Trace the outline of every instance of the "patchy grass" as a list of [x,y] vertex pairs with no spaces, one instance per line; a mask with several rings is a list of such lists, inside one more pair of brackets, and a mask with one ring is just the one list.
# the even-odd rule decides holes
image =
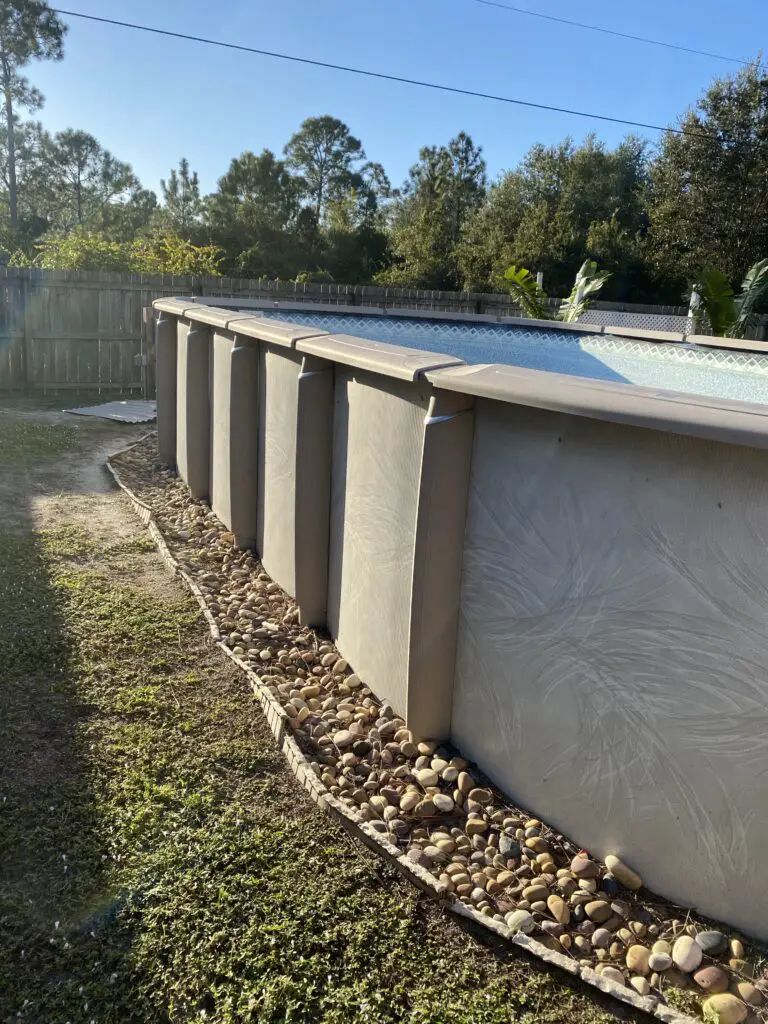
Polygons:
[[[247,685],[212,645],[194,604],[168,583],[143,533],[103,549],[82,530],[65,523],[40,533],[0,531],[0,879],[0,1018],[41,1024],[206,1021],[313,1024],[358,1022],[428,1024],[611,1024],[608,1000],[518,954],[483,944],[358,845],[307,800],[284,764]],[[647,1019],[622,1009],[623,1019]]]
[[63,425],[43,423],[3,416],[0,420],[0,467],[20,463],[29,464],[35,461],[47,459],[72,450],[77,446],[77,432],[74,428]]
[[88,554],[95,550],[95,545],[87,532],[83,527],[74,525],[67,525],[39,531],[37,535],[43,554],[49,558],[77,558]]
[[103,557],[108,560],[120,560],[128,555],[137,555],[155,551],[155,544],[148,532],[135,537],[110,545],[103,550]]

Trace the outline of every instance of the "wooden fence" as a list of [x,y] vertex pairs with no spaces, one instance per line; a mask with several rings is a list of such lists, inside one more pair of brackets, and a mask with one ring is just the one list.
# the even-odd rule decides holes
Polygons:
[[[439,311],[517,315],[521,312],[509,296],[381,287],[362,285],[312,284],[219,277],[215,278],[169,275],[146,275],[75,271],[44,271],[8,268],[0,270],[0,392],[31,392],[73,389],[107,391],[122,390],[152,392],[151,344],[141,311],[160,296],[187,295],[257,299],[271,301],[319,302],[344,306],[375,306],[382,309],[397,307]],[[614,303],[596,303],[603,323],[610,310],[612,322],[670,329],[669,319],[686,316],[685,307],[625,305]]]

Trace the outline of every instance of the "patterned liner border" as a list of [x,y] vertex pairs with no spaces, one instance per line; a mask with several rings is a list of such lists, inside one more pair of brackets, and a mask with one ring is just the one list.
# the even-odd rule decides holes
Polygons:
[[528,328],[518,325],[452,323],[441,321],[436,323],[383,316],[357,316],[350,314],[303,313],[299,311],[281,311],[263,310],[264,317],[278,321],[322,328],[334,332],[352,333],[357,330],[362,338],[373,320],[377,331],[396,338],[406,335],[432,340],[437,344],[446,336],[457,339],[469,337],[478,340],[503,341],[512,332],[516,340],[528,343],[545,342],[547,347],[567,350],[580,349],[598,357],[603,353],[642,358],[648,360],[741,372],[768,377],[768,359],[765,355],[712,349],[705,350],[687,342],[640,341],[598,334],[567,335],[554,325],[551,329],[536,327]]
[[217,624],[194,580],[181,568],[168,547],[149,507],[139,499],[123,481],[110,460],[130,451],[152,435],[146,434],[133,444],[115,453],[106,460],[106,466],[117,485],[127,496],[140,520],[147,528],[171,574],[182,579],[198,602],[217,647],[246,675],[280,749],[297,779],[314,802],[353,835],[447,910],[474,923],[537,958],[561,969],[622,1002],[652,1015],[666,1024],[702,1024],[699,1020],[682,1013],[651,996],[642,997],[629,987],[619,985],[565,955],[552,950],[531,937],[521,933],[512,933],[506,925],[482,914],[454,897],[430,872],[411,861],[366,822],[359,818],[341,801],[328,792],[291,734],[288,715],[257,674],[222,642]]

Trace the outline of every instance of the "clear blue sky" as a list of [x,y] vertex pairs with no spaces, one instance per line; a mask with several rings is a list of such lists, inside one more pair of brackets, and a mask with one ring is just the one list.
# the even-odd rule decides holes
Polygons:
[[[463,128],[482,146],[492,175],[513,167],[533,142],[554,143],[569,134],[578,139],[591,130],[613,145],[629,130],[616,125],[417,89],[70,18],[64,62],[31,65],[29,75],[47,97],[39,116],[50,131],[76,126],[92,133],[120,159],[130,162],[146,187],[155,188],[183,155],[199,173],[203,190],[210,191],[233,157],[244,150],[281,149],[304,117],[328,113],[345,120],[364,144],[368,158],[383,163],[395,185],[401,183],[423,144],[441,144]],[[469,0],[225,0],[62,0],[61,6],[73,10],[474,89],[665,125],[691,104],[714,76],[730,73],[737,65],[621,40],[486,7]],[[768,42],[768,4],[763,0],[736,0],[724,8],[719,0],[646,0],[642,3],[595,0],[586,7],[567,0],[517,0],[520,6],[746,59]]]

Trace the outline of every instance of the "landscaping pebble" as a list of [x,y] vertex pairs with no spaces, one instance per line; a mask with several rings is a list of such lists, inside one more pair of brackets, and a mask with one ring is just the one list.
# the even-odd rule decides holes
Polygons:
[[156,466],[149,442],[118,457],[120,475],[152,510],[176,559],[200,590],[223,641],[243,662],[250,663],[288,716],[286,725],[311,761],[319,783],[416,865],[432,873],[447,896],[502,922],[512,931],[529,935],[641,995],[665,999],[670,989],[696,990],[714,1022],[740,1024],[751,1013],[764,1020],[766,984],[738,937],[695,920],[659,900],[642,901],[642,878],[618,856],[608,855],[603,864],[539,820],[510,803],[449,748],[413,734],[392,706],[379,702],[330,641],[299,623],[297,605],[270,579],[251,552],[235,550],[232,536],[173,474]]
[[705,1016],[715,1024],[740,1024],[746,1019],[748,1012],[746,1005],[735,995],[728,993],[724,993],[712,996],[704,1001],[703,1008]]
[[699,969],[694,975],[694,980],[700,988],[707,992],[715,994],[727,991],[730,982],[728,974],[719,967],[712,965]]
[[705,954],[711,957],[717,956],[725,952],[728,948],[728,939],[722,932],[713,930],[699,932],[696,936],[696,942]]
[[505,919],[507,926],[513,933],[519,931],[529,935],[534,930],[536,925],[535,920],[531,914],[524,910],[517,910],[508,914]]
[[635,974],[646,975],[650,972],[649,960],[650,956],[650,950],[642,945],[636,944],[629,947],[626,956],[626,965],[628,969]]
[[672,958],[675,965],[684,973],[690,973],[696,970],[702,962],[703,953],[701,948],[691,936],[685,935],[677,939],[672,950]]
[[632,870],[617,857],[613,855],[606,855],[605,862],[606,867],[619,883],[631,890],[639,890],[642,886],[642,881],[639,875]]
[[670,954],[663,952],[651,952],[649,959],[649,967],[651,971],[659,973],[665,971],[671,967],[673,962]]

